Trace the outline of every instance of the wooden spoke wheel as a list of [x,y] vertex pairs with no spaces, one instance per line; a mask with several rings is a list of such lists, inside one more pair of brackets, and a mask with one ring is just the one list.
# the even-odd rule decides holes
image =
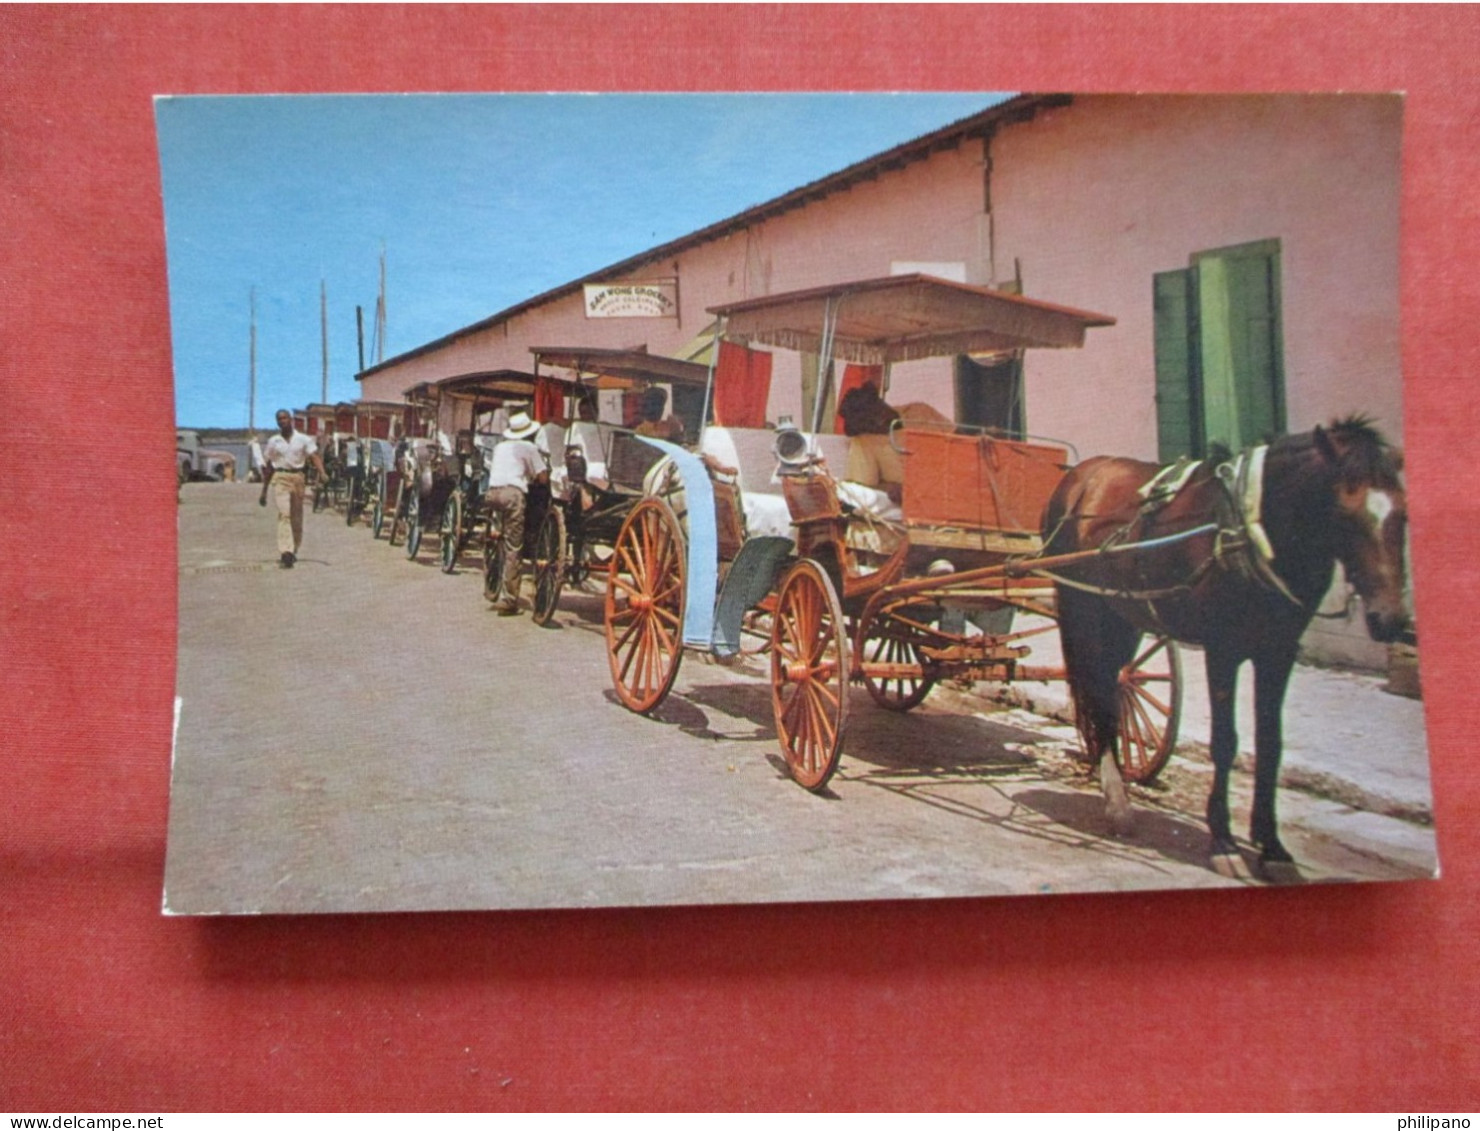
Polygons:
[[[859,627],[856,642],[863,668],[863,681],[871,697],[880,706],[890,710],[905,712],[919,705],[927,696],[937,681],[937,667],[925,657],[921,645],[930,638],[928,633],[913,624],[867,612]],[[910,620],[923,622],[936,614],[932,608],[906,608],[902,614]],[[887,664],[891,670],[883,673],[876,668]],[[877,666],[872,674],[869,665]]]
[[616,693],[625,706],[636,713],[649,713],[661,703],[671,689],[681,661],[686,576],[683,537],[671,508],[659,498],[647,497],[638,502],[629,513],[618,534],[607,579],[604,620],[609,662]]
[[1119,737],[1116,747],[1116,761],[1124,781],[1146,783],[1152,781],[1165,765],[1175,747],[1180,719],[1182,688],[1180,656],[1176,644],[1163,636],[1144,640],[1137,655],[1119,674]]
[[377,476],[375,482],[371,521],[372,537],[379,540],[385,524],[388,487],[385,473],[381,471]]
[[484,542],[483,552],[484,596],[491,601],[495,601],[499,598],[502,576],[502,555],[503,539],[501,522],[497,514],[490,512]]
[[580,535],[568,539],[568,548],[565,581],[575,587],[583,587],[591,574],[591,568],[588,551]]
[[353,526],[359,517],[363,507],[363,497],[364,487],[362,478],[357,475],[351,475],[346,488],[346,501],[345,510],[347,526]]
[[463,501],[460,491],[453,491],[444,507],[440,528],[439,547],[442,572],[450,574],[455,570],[462,549],[463,537]]
[[573,498],[573,505],[566,520],[566,549],[563,583],[579,588],[584,585],[591,573],[586,544],[584,515],[580,512],[581,500],[578,493]]
[[391,513],[390,531],[388,540],[391,546],[399,545],[402,533],[405,529],[408,503],[407,479],[403,476],[397,487],[395,506]]
[[553,504],[548,507],[537,533],[532,555],[535,587],[532,618],[536,624],[544,625],[549,622],[557,607],[564,577],[566,544],[564,515],[559,507]]
[[421,521],[421,508],[419,491],[415,489],[408,492],[407,516],[406,557],[411,560],[416,559],[422,539],[423,529]]
[[848,642],[843,614],[836,590],[825,571],[814,560],[802,559],[787,572],[779,588],[771,638],[771,677],[773,706],[779,741],[793,778],[805,788],[817,792],[825,786],[838,765],[847,710]]

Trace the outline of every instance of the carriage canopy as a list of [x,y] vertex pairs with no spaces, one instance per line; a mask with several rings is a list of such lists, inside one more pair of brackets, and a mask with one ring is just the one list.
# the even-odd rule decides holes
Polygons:
[[542,364],[569,370],[587,379],[584,383],[603,389],[631,389],[650,383],[661,383],[702,388],[707,381],[708,369],[706,365],[649,353],[645,349],[625,350],[559,346],[531,346],[537,373]]
[[912,274],[857,281],[757,298],[708,308],[724,322],[724,338],[745,345],[766,345],[874,365],[947,355],[992,353],[1029,348],[1075,348],[1083,345],[1088,328],[1114,325],[1113,317],[920,274]]

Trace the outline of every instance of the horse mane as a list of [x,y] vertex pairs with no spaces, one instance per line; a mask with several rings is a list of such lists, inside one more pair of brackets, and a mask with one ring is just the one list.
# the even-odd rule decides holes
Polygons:
[[1400,474],[1402,467],[1401,453],[1389,443],[1376,426],[1373,418],[1361,413],[1354,413],[1333,420],[1326,426],[1298,438],[1299,443],[1320,449],[1322,432],[1337,456],[1334,468],[1335,476],[1348,484],[1369,483],[1379,488],[1394,489],[1401,487]]

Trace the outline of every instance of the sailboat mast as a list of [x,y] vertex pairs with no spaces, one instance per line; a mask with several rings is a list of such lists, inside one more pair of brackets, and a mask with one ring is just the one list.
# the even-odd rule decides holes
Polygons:
[[326,283],[321,277],[321,329],[322,363],[321,403],[328,403],[329,365],[328,331]]
[[255,287],[250,289],[249,300],[250,321],[249,326],[249,416],[248,429],[252,433],[255,429],[256,362]]
[[383,362],[386,330],[386,260],[385,251],[383,245],[379,265],[380,270],[379,289],[376,311],[375,335],[376,349],[376,364]]

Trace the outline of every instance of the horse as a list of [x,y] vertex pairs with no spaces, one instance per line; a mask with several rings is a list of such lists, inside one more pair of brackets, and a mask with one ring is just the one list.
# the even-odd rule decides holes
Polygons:
[[1250,660],[1255,680],[1255,789],[1249,835],[1266,879],[1299,875],[1277,832],[1276,789],[1282,753],[1282,707],[1300,640],[1330,586],[1337,561],[1364,604],[1367,633],[1380,644],[1406,638],[1405,585],[1406,504],[1401,452],[1389,445],[1367,416],[1352,415],[1226,459],[1217,458],[1165,468],[1132,459],[1096,456],[1068,471],[1044,509],[1044,556],[1079,555],[1053,572],[1066,673],[1079,731],[1092,767],[1098,768],[1109,817],[1118,832],[1129,831],[1130,809],[1112,752],[1119,737],[1117,676],[1147,632],[1203,647],[1211,702],[1211,755],[1215,772],[1205,814],[1211,837],[1210,865],[1226,877],[1246,875],[1230,827],[1228,784],[1237,749],[1235,694],[1239,668]]

